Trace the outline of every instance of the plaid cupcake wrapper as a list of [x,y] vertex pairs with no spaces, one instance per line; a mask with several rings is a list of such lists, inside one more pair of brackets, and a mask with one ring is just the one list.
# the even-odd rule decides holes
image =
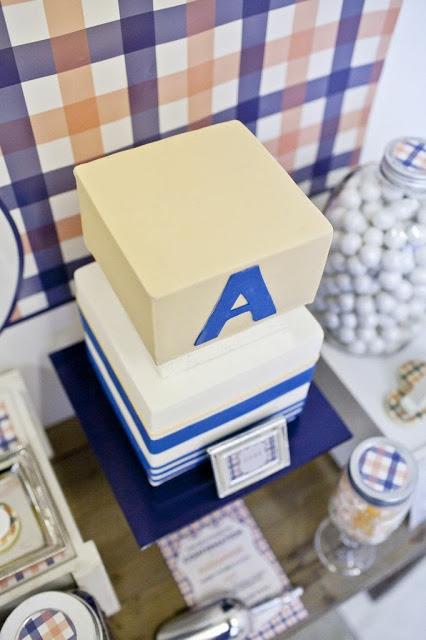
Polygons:
[[17,322],[73,299],[71,279],[75,269],[90,260],[83,241],[73,171],[74,165],[122,149],[192,129],[235,118],[245,122],[307,193],[318,193],[333,186],[358,159],[372,101],[402,0],[302,0],[196,0],[187,2],[168,0],[75,0],[0,0],[0,149],[0,202],[9,210],[19,230],[24,252],[24,272],[11,322]]

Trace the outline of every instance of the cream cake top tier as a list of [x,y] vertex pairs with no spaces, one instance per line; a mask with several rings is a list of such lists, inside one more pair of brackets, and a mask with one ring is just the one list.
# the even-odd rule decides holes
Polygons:
[[332,227],[257,139],[240,122],[232,121],[183,134],[109,156],[78,166],[75,171],[79,195],[84,237],[89,249],[101,266],[147,348],[156,363],[162,363],[224,337],[234,334],[267,317],[307,304],[313,300],[320,280],[331,240]]

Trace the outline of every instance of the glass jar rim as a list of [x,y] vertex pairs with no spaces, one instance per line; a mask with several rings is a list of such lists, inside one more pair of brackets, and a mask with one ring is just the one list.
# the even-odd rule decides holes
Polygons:
[[395,139],[389,142],[386,147],[380,165],[380,171],[385,178],[394,185],[401,188],[407,188],[417,192],[426,192],[426,139],[413,136],[408,136]]

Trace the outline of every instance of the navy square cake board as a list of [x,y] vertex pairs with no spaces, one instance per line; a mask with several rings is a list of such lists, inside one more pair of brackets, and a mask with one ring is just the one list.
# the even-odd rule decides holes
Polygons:
[[289,424],[288,431],[292,464],[276,474],[224,499],[218,499],[209,461],[157,487],[153,487],[149,484],[144,470],[105,394],[88,359],[85,344],[81,342],[54,353],[50,356],[57,373],[120,506],[139,545],[145,547],[165,535],[186,525],[216,509],[259,488],[266,483],[285,475],[350,438],[351,433],[316,386],[312,384],[305,407],[301,415]]

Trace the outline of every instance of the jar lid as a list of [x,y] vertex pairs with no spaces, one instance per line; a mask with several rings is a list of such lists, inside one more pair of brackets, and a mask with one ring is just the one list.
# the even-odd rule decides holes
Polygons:
[[404,447],[386,438],[374,437],[361,442],[352,453],[349,463],[349,477],[356,491],[369,503],[379,506],[394,506],[404,502],[411,496],[417,481],[417,465],[411,453]]
[[102,634],[100,626],[93,614],[84,602],[70,594],[52,591],[31,596],[14,609],[7,619],[0,633],[1,640],[51,640],[102,640]]
[[391,141],[386,147],[380,166],[381,171],[386,178],[394,184],[404,188],[408,187],[413,190],[422,191],[426,190],[426,139],[415,137],[402,137]]

